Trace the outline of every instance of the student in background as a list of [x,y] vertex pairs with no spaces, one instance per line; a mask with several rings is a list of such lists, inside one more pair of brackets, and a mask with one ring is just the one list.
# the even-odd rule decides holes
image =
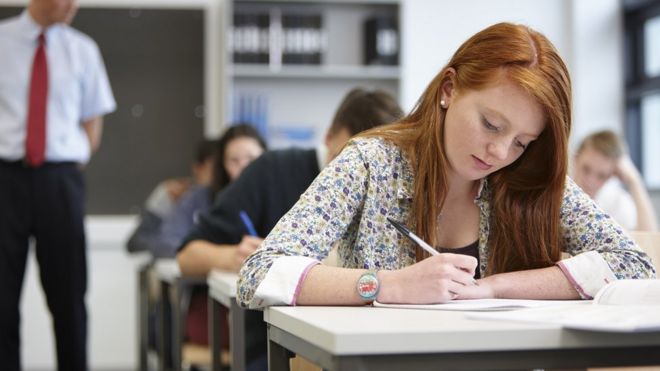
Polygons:
[[245,167],[258,158],[266,149],[266,143],[255,128],[248,124],[237,124],[228,128],[216,143],[216,147],[213,152],[214,158],[210,161],[211,171],[207,181],[192,186],[175,206],[173,211],[163,222],[159,239],[161,244],[160,251],[160,256],[174,257],[179,246],[186,236],[191,230],[201,214],[208,211],[218,193],[239,176]]
[[86,245],[84,224],[85,202],[84,167],[101,144],[103,116],[113,111],[116,106],[99,48],[90,37],[69,26],[77,11],[77,0],[31,0],[23,14],[0,22],[0,295],[0,370],[20,370],[20,315],[19,304],[29,248],[33,240],[41,283],[51,315],[56,340],[57,368],[62,371],[87,370],[87,311],[85,300],[87,285]]
[[[129,249],[149,250],[155,258],[171,258],[175,256],[176,249],[193,226],[201,214],[207,212],[217,193],[239,176],[243,169],[262,154],[266,147],[265,141],[253,126],[241,123],[229,127],[218,140],[202,140],[197,147],[193,169],[194,184],[186,185],[182,179],[167,180],[159,185],[147,202],[147,210],[142,216],[140,224],[128,242]],[[195,289],[186,292],[187,301],[186,320],[186,338],[189,342],[200,345],[208,345],[207,328],[207,297],[205,291]],[[188,189],[174,199],[169,194],[181,192],[182,184]]]
[[[375,300],[387,303],[439,303],[457,299],[488,298],[567,299],[590,298],[609,281],[624,278],[651,278],[656,274],[647,255],[568,178],[568,140],[571,122],[571,87],[568,70],[551,42],[541,34],[525,26],[502,23],[487,27],[466,41],[428,86],[411,113],[395,124],[370,130],[351,141],[331,165],[325,168],[296,204],[277,224],[257,251],[244,262],[239,275],[237,298],[242,305],[255,308],[273,305],[363,305]],[[431,256],[399,234],[386,218],[407,224],[416,234],[442,253]],[[337,245],[341,268],[320,264],[332,247]],[[560,261],[562,250],[572,256]]]
[[651,231],[656,231],[658,226],[652,203],[641,176],[627,154],[621,141],[617,134],[609,130],[604,130],[593,133],[585,138],[579,146],[573,159],[573,179],[602,209],[625,228],[630,230]]
[[[265,236],[277,222],[295,202],[327,163],[336,157],[350,137],[364,130],[394,121],[401,117],[402,111],[394,98],[385,92],[377,90],[373,91],[356,88],[347,94],[337,110],[325,138],[325,149],[290,149],[267,152],[248,167],[238,179],[219,194],[208,215],[202,216],[199,223],[187,237],[177,257],[183,275],[204,275],[214,268],[237,271],[245,258],[263,241],[260,237],[248,236],[248,231],[238,215],[243,210],[252,220],[259,236]],[[262,313],[249,311],[247,315],[247,337],[249,341],[247,355],[250,370],[265,369],[266,336]]]
[[139,223],[127,242],[126,247],[129,252],[149,251],[155,257],[173,257],[174,253],[170,249],[164,248],[161,239],[161,233],[163,221],[169,218],[174,212],[175,206],[181,198],[190,188],[194,183],[204,187],[211,184],[213,172],[215,152],[218,146],[217,140],[201,140],[197,146],[192,167],[192,178],[174,178],[163,181],[153,190],[145,203],[144,210],[141,214]]
[[[244,168],[259,157],[266,149],[266,143],[255,128],[247,123],[230,126],[216,143],[215,155],[213,160],[210,184],[205,185],[199,184],[192,187],[181,199],[176,205],[172,214],[164,220],[158,240],[161,245],[160,250],[166,257],[174,257],[178,247],[186,236],[204,213],[208,212],[217,194],[229,184],[239,177]],[[195,288],[192,292],[186,318],[186,340],[197,345],[208,346],[208,301],[206,289]],[[229,342],[224,339],[225,345]]]

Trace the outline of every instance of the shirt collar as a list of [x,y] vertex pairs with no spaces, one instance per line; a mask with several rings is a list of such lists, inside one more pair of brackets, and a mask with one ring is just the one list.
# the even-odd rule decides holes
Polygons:
[[398,199],[411,199],[414,192],[414,173],[409,160],[404,154],[403,151],[399,150],[399,154],[401,163],[400,170],[397,174],[395,171],[395,176],[397,180],[397,191],[396,189]]
[[40,33],[44,32],[46,39],[48,42],[49,34],[60,26],[60,24],[54,24],[45,29],[34,20],[26,8],[19,17],[19,22],[21,29],[21,34],[30,40],[36,41]]
[[324,145],[320,145],[316,147],[316,157],[318,162],[319,170],[323,170],[327,164],[327,149]]
[[488,196],[488,183],[486,178],[481,178],[480,182],[476,197],[475,196],[475,201],[481,199],[483,195],[484,196]]

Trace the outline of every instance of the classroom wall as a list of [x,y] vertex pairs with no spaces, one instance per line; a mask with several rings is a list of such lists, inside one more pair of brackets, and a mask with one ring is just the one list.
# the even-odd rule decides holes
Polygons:
[[[617,129],[621,126],[622,108],[621,71],[619,36],[621,31],[617,0],[475,0],[457,1],[435,0],[401,0],[402,67],[401,98],[405,109],[410,109],[429,81],[447,61],[450,55],[468,36],[490,24],[504,20],[529,24],[543,32],[554,42],[570,68],[574,84],[575,120],[573,140],[602,125]],[[89,274],[88,305],[90,309],[90,359],[92,369],[133,369],[137,359],[136,294],[136,267],[144,260],[125,254],[123,244],[135,222],[134,216],[108,218],[96,216],[88,218]],[[23,362],[26,370],[54,368],[54,354],[51,326],[32,261],[26,275],[22,305],[22,334]],[[208,9],[207,19],[217,19],[221,0],[80,0],[81,6],[107,6],[200,7]],[[217,22],[208,21],[207,29],[206,77],[209,82],[205,94],[208,101],[218,102],[220,83],[216,84],[221,68],[218,62]],[[214,105],[208,107],[205,133],[216,134],[221,129],[213,124],[221,114],[222,106]],[[0,0],[0,5],[24,5],[28,1]]]
[[567,16],[570,8],[568,0],[480,0],[462,1],[410,0],[403,3],[402,22],[402,103],[406,109],[411,108],[429,81],[447,62],[452,54],[469,36],[494,23],[505,21],[527,24],[545,33],[555,44],[562,55],[570,55],[571,50],[569,21]]
[[575,147],[584,136],[595,130],[608,128],[622,134],[624,115],[623,49],[622,40],[623,26],[619,0],[579,0],[571,2],[572,54],[570,66],[573,80],[574,123],[571,142]]
[[620,19],[619,0],[476,0],[464,1],[408,0],[403,2],[402,21],[402,103],[406,109],[410,109],[431,79],[448,60],[453,52],[466,38],[489,25],[504,21],[526,24],[545,34],[555,45],[569,67],[573,83],[574,117],[571,140],[573,146],[587,133],[600,128],[611,128],[621,132],[623,116],[623,94],[621,46],[622,25]]

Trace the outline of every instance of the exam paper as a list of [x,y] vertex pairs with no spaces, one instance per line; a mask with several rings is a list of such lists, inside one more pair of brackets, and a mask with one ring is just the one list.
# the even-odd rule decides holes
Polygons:
[[578,305],[587,304],[591,301],[581,300],[536,300],[514,299],[474,299],[470,300],[454,300],[446,303],[438,304],[421,305],[415,304],[386,304],[377,302],[373,302],[375,307],[395,308],[422,309],[431,310],[469,311],[506,311],[527,308],[531,308],[571,304]]
[[581,305],[569,304],[561,306],[532,308],[525,309],[514,312],[488,313],[467,313],[466,317],[472,319],[479,319],[517,321],[558,324],[565,328],[583,330],[613,332],[627,332],[660,331],[660,307],[656,305],[605,305],[599,304]]

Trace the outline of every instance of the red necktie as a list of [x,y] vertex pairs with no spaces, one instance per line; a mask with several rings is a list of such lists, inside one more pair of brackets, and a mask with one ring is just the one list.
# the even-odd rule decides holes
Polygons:
[[45,38],[43,32],[38,37],[39,44],[36,50],[32,67],[32,71],[30,87],[28,112],[27,117],[27,131],[25,161],[30,165],[36,167],[43,163],[45,155],[46,114],[47,106],[48,82],[48,69],[45,48]]

